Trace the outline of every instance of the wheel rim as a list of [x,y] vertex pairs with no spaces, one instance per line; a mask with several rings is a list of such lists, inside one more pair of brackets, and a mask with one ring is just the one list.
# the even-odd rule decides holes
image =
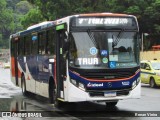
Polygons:
[[23,76],[22,77],[22,93],[25,93],[25,80]]
[[154,87],[154,81],[155,80],[151,79],[150,84],[151,87]]
[[24,94],[24,82],[23,80],[22,87],[22,91]]

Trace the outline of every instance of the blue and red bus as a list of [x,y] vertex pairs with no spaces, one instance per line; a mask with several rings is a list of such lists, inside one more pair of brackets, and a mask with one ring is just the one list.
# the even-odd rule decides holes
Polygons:
[[89,101],[106,102],[106,105],[111,106],[115,106],[119,100],[133,98],[140,98],[140,59],[139,55],[140,51],[139,46],[139,29],[136,17],[132,15],[109,13],[93,13],[89,14],[84,14],[74,15],[53,21],[49,21],[40,23],[29,27],[25,30],[11,35],[10,45],[11,59],[11,78],[13,82],[16,85],[22,88],[22,93],[31,92],[46,97],[53,103],[62,101],[65,102],[72,102]]

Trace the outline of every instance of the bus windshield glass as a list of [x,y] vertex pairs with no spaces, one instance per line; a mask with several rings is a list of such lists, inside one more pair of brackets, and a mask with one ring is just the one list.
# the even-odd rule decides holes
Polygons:
[[74,67],[87,68],[93,68],[97,67],[98,68],[125,68],[135,67],[139,65],[139,58],[138,54],[139,52],[138,45],[137,47],[138,41],[137,32],[116,31],[91,31],[89,30],[85,32],[72,32],[70,36],[70,43],[69,56],[70,60],[69,62],[70,66]]

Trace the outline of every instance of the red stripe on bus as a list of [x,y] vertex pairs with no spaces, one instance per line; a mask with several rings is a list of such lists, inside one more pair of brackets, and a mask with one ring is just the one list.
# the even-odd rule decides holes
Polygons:
[[56,59],[55,59],[53,71],[54,73],[54,81],[56,86],[57,86],[57,82],[56,73]]
[[15,77],[15,61],[14,57],[11,57],[11,76],[14,77]]
[[[11,57],[11,75],[12,77],[16,77],[15,68],[15,58],[13,57]],[[18,78],[21,78],[21,72],[18,67]]]

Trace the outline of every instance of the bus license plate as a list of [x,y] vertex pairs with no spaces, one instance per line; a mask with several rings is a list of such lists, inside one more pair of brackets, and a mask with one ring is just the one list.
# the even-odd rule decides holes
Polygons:
[[105,92],[104,95],[106,97],[115,97],[116,96],[116,92]]

